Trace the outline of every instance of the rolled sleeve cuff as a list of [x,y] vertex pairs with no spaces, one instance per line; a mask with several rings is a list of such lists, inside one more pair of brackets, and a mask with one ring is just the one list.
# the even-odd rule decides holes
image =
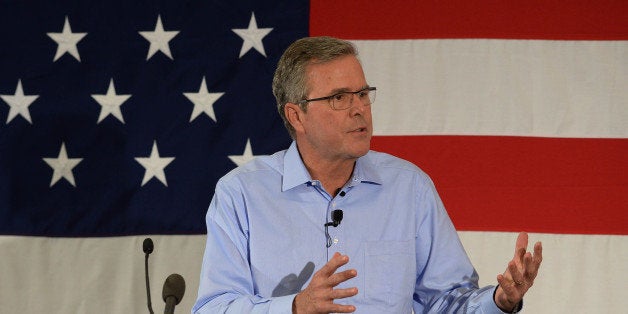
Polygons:
[[292,314],[292,307],[293,301],[296,295],[296,294],[289,295],[280,297],[273,297],[269,309],[269,314]]
[[495,296],[498,286],[495,286],[494,290],[493,288],[493,292],[490,296],[490,299],[483,298],[481,306],[483,310],[483,313],[496,313],[503,314],[518,313],[522,310],[523,306],[523,300],[521,300],[517,306],[513,311],[509,312],[505,312],[500,309],[495,302]]

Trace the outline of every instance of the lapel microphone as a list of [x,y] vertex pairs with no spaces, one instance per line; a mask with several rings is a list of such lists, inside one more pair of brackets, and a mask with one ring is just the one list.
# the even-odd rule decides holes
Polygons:
[[338,210],[333,210],[331,214],[332,218],[332,222],[329,222],[324,225],[329,226],[337,227],[341,222],[343,218],[343,211],[340,209],[336,209]]
[[332,240],[330,236],[329,237],[328,228],[330,226],[337,227],[341,222],[343,218],[343,211],[340,209],[336,209],[338,210],[333,210],[331,214],[332,222],[328,222],[324,224],[325,229],[325,233],[327,241],[326,246],[328,249],[332,244]]

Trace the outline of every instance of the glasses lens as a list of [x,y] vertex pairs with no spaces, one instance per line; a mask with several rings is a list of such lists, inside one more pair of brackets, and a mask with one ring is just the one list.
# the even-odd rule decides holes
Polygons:
[[373,104],[375,102],[376,94],[376,90],[374,89],[369,91],[368,92],[369,104]]
[[374,88],[372,91],[369,87],[369,89],[365,89],[361,91],[356,94],[362,103],[366,105],[369,105],[373,103],[375,99],[375,92]]
[[352,95],[353,97],[352,93],[348,92],[342,92],[344,93],[339,93],[335,95],[330,99],[332,103],[332,107],[337,110],[341,110],[349,108],[351,105]]
[[347,92],[339,93],[330,98],[331,103],[332,107],[336,110],[342,110],[347,109],[351,107],[353,102],[353,96],[357,97],[360,102],[364,105],[371,105],[375,100],[375,88],[369,88],[356,92]]

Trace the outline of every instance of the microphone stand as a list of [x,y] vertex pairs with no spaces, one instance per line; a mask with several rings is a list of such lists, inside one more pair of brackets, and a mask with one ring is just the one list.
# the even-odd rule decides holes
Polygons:
[[147,297],[147,303],[148,309],[150,314],[154,314],[152,307],[151,301],[150,288],[149,280],[148,265],[148,259],[154,248],[153,244],[152,239],[148,238],[146,238],[143,243],[143,250],[145,253],[145,273]]
[[[182,276],[178,274],[170,274],[164,283],[162,294],[162,297],[165,302],[164,314],[173,314],[175,306],[180,303],[185,291],[185,282]],[[143,250],[145,254],[145,276],[147,296],[147,305],[150,314],[154,314],[152,307],[151,301],[148,266],[148,258],[150,253],[152,253],[154,248],[152,239],[146,238],[143,243]]]

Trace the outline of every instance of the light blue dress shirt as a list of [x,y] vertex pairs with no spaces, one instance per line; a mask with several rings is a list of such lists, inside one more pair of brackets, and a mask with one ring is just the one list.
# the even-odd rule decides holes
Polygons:
[[[290,313],[294,296],[307,286],[313,273],[319,270],[336,251],[348,255],[351,261],[338,270],[357,269],[357,277],[342,283],[338,287],[357,287],[359,292],[355,297],[335,300],[336,303],[356,305],[356,313],[453,313],[502,313],[493,301],[493,286],[478,289],[478,277],[465,252],[430,178],[415,165],[387,154],[371,151],[357,160],[352,177],[336,197],[331,197],[316,180],[311,179],[293,142],[288,150],[261,157],[235,169],[220,179],[206,217],[207,237],[197,301],[191,313]],[[328,231],[333,244],[327,249],[324,223],[331,221],[331,212],[337,209],[343,210],[344,218],[337,227],[329,226]]]

